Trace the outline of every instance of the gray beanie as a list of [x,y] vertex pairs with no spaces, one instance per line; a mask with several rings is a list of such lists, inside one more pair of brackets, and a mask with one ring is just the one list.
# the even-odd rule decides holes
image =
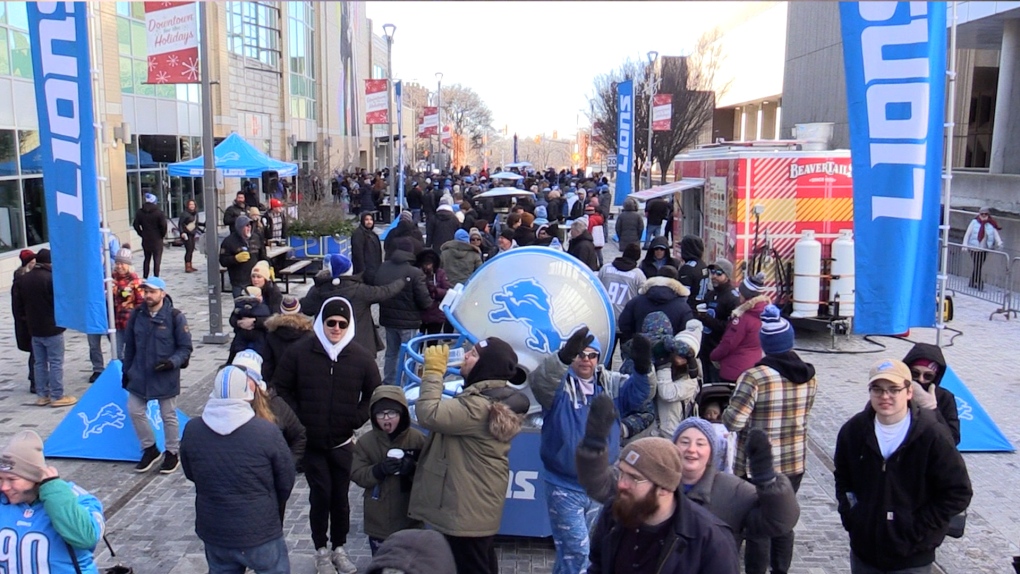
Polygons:
[[690,417],[681,421],[674,432],[672,440],[675,445],[679,436],[686,430],[690,428],[695,428],[705,435],[708,440],[711,450],[710,465],[718,467],[721,455],[725,448],[721,448],[720,441],[713,428],[712,423],[705,419],[698,417]]
[[18,433],[13,436],[0,454],[0,471],[8,472],[34,483],[42,482],[46,462],[43,453],[43,443],[38,434],[33,431],[27,430]]

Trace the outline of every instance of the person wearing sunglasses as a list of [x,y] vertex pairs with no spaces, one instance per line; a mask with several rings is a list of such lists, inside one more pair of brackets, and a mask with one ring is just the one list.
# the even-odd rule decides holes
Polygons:
[[704,301],[695,308],[696,318],[704,324],[704,336],[699,356],[702,362],[702,375],[705,383],[714,383],[720,381],[719,369],[715,366],[710,358],[711,352],[720,344],[734,309],[740,304],[739,292],[732,282],[734,270],[733,263],[721,257],[707,267],[711,288],[707,293],[702,293]]
[[893,359],[882,359],[871,368],[867,387],[871,402],[842,426],[838,434],[833,462],[838,511],[850,541],[851,574],[931,573],[936,550],[945,539],[951,518],[967,509],[973,494],[970,479],[963,459],[933,411],[921,408],[915,403],[910,369],[903,362]]
[[954,439],[954,443],[958,445],[961,439],[960,423],[955,394],[940,386],[946,370],[946,361],[939,346],[923,343],[918,343],[913,346],[902,361],[909,366],[913,381],[914,399],[920,407],[931,409],[941,422],[947,425]]
[[631,341],[630,355],[634,363],[634,372],[630,374],[608,371],[599,364],[602,357],[602,346],[585,325],[576,331],[562,344],[557,353],[550,353],[532,374],[531,388],[544,413],[540,452],[545,471],[545,489],[551,527],[556,548],[555,572],[559,574],[579,574],[589,565],[590,533],[602,505],[588,496],[579,482],[574,453],[584,437],[590,407],[594,397],[606,394],[613,398],[617,410],[610,422],[609,445],[610,460],[615,460],[619,452],[621,441],[631,436],[631,431],[622,421],[633,414],[650,410],[651,395],[652,346],[650,340],[642,334],[636,334]]
[[278,393],[293,409],[306,429],[307,441],[304,459],[305,475],[309,485],[309,518],[318,571],[327,571],[331,564],[339,573],[352,574],[357,570],[344,549],[350,526],[350,510],[347,496],[354,452],[353,433],[370,419],[369,403],[373,392],[382,382],[374,356],[354,340],[357,325],[350,301],[341,297],[331,297],[323,303],[312,327],[314,335],[293,342],[275,368],[272,383]]

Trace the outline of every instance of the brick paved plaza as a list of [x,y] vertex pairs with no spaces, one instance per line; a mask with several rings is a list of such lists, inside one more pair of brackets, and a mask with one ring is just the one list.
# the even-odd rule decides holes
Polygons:
[[[194,533],[194,490],[181,471],[169,476],[134,474],[132,464],[73,460],[53,460],[63,477],[73,480],[99,497],[106,507],[109,537],[119,556],[114,560],[104,547],[96,553],[101,568],[121,559],[139,574],[179,574],[207,572],[202,545]],[[878,354],[854,354],[879,348],[859,338],[837,340],[836,353],[804,353],[818,370],[818,396],[809,422],[810,446],[807,472],[799,496],[802,512],[797,534],[793,574],[849,573],[848,543],[837,514],[830,462],[839,426],[868,401],[864,382],[869,365],[882,356],[902,358],[911,343],[888,338],[875,339],[888,349]],[[965,454],[975,492],[964,539],[947,541],[938,552],[937,565],[945,572],[955,574],[1010,572],[1011,556],[1020,554],[1020,484],[1016,454]],[[1020,445],[1020,371],[1011,363],[1020,341],[1020,319],[1006,320],[1001,316],[987,320],[995,305],[965,296],[956,299],[956,316],[950,326],[963,332],[944,351],[948,361],[1011,441]],[[227,347],[201,344],[201,335],[208,331],[205,291],[205,257],[195,254],[200,273],[184,275],[181,248],[169,248],[164,254],[164,276],[176,306],[186,312],[196,343],[189,370],[184,371],[179,407],[191,416],[199,415],[208,394],[210,379],[227,352]],[[0,440],[5,441],[20,429],[34,429],[45,438],[68,411],[30,406],[35,397],[28,394],[26,355],[16,350],[10,313],[10,293],[1,294],[0,346],[7,351],[0,368]],[[288,505],[285,528],[294,573],[314,573],[313,551],[308,526],[307,486],[301,476]],[[498,543],[502,573],[544,573],[552,570],[554,554],[550,540],[506,539]],[[86,391],[90,369],[85,335],[68,332],[65,372],[67,393],[79,396]],[[351,485],[352,531],[347,547],[360,569],[371,561],[366,537],[361,532],[361,488]],[[831,343],[827,334],[798,333],[798,347],[828,351]],[[935,342],[934,330],[920,329],[909,334],[914,341]],[[607,245],[606,262],[617,254]],[[224,297],[224,312],[229,315],[228,297]],[[140,269],[140,252],[134,260]]]

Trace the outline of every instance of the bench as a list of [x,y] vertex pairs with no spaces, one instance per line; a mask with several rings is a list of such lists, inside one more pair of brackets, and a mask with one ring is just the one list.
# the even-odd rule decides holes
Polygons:
[[[283,293],[289,293],[289,287],[290,279],[293,274],[297,274],[305,268],[310,265],[312,261],[309,259],[301,259],[280,270],[278,274],[278,280],[282,279],[284,283],[284,288]],[[301,283],[304,284],[307,282],[307,276],[303,273],[301,273]]]

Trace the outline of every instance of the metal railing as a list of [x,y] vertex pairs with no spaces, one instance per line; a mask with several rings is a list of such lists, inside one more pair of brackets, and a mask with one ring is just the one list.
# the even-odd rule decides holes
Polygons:
[[947,276],[947,289],[997,304],[999,308],[989,315],[990,320],[997,314],[1004,314],[1008,320],[1011,314],[1015,317],[1020,309],[1016,308],[1020,302],[1020,256],[1010,260],[1010,255],[1003,251],[970,248],[958,243],[948,243]]

